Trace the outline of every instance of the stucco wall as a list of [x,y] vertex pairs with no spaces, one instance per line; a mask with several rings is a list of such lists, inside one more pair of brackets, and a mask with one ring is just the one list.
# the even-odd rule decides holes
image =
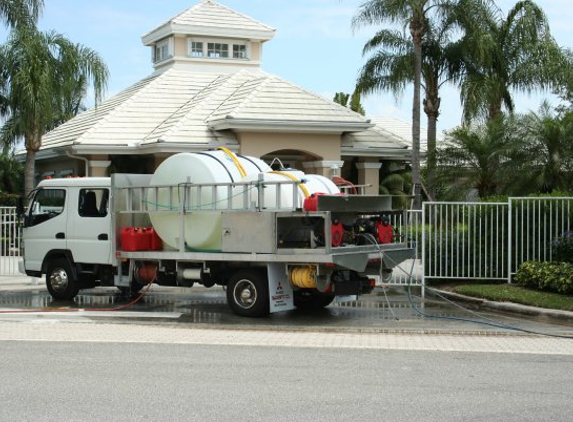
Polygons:
[[268,133],[246,132],[237,134],[237,137],[240,143],[240,153],[246,155],[260,157],[275,151],[286,150],[295,150],[304,152],[315,159],[328,160],[340,160],[341,135],[312,134],[298,133]]

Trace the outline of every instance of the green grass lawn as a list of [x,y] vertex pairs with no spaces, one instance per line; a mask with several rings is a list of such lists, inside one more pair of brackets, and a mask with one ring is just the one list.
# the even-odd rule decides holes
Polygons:
[[526,305],[559,310],[573,311],[573,297],[552,293],[538,291],[524,288],[519,286],[506,284],[477,284],[473,285],[462,285],[452,288],[454,292],[463,295],[501,302],[511,302]]

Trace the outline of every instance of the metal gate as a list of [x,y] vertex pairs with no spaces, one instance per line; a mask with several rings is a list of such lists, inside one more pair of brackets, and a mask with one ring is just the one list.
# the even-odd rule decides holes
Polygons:
[[453,279],[464,278],[502,280],[510,282],[520,264],[528,260],[548,261],[552,259],[552,243],[561,236],[569,232],[573,215],[573,198],[538,198],[509,198],[507,202],[473,202],[435,202],[423,204],[422,217],[424,224],[422,239],[422,258],[424,279]]
[[19,275],[18,262],[20,254],[20,234],[17,222],[16,209],[13,207],[0,207],[0,275],[4,276]]

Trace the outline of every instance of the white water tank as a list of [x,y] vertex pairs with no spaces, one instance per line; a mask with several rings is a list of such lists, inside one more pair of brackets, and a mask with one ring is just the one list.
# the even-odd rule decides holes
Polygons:
[[[289,182],[278,186],[270,185],[264,188],[264,203],[262,208],[271,209],[285,209],[302,208],[305,197],[317,192],[329,194],[339,194],[339,188],[328,178],[318,175],[307,174],[294,170],[272,171],[268,165],[258,158],[236,155],[226,149],[192,153],[181,153],[171,156],[159,165],[151,179],[147,201],[150,210],[156,209],[161,212],[150,212],[150,220],[156,232],[165,244],[174,249],[180,249],[180,233],[183,232],[185,248],[192,251],[221,251],[221,210],[250,208],[253,204],[259,206],[259,188],[257,183],[247,187],[210,187],[198,188],[197,185],[206,184],[249,182]],[[183,201],[186,212],[182,228],[179,208]]]
[[[329,179],[321,175],[309,174],[293,169],[287,169],[279,171],[269,171],[263,174],[261,179],[266,182],[287,182],[287,183],[276,185],[276,188],[271,184],[265,188],[263,208],[271,210],[278,209],[282,209],[303,208],[304,199],[313,193],[336,194],[340,193],[338,187]],[[255,189],[251,194],[252,202],[259,206],[258,192]],[[248,181],[256,180],[261,176],[257,175],[249,175],[243,180]],[[280,198],[279,202],[276,198]]]
[[[199,211],[188,213],[184,219],[184,235],[186,249],[201,251],[219,251],[221,247],[221,211],[216,210],[229,209],[228,201],[232,202],[232,209],[241,209],[244,204],[243,188],[232,190],[230,199],[227,187],[196,189],[185,189],[181,186],[180,188],[161,188],[149,190],[148,201],[151,209],[158,208],[162,212],[151,212],[150,217],[153,227],[164,243],[175,249],[179,249],[181,226],[178,207],[184,199],[187,211],[192,210]],[[261,160],[253,157],[239,156],[227,150],[214,150],[195,153],[179,153],[168,158],[158,166],[149,183],[153,186],[175,186],[186,183],[199,184],[206,184],[239,182],[247,176],[254,176],[270,170],[269,166]],[[185,198],[186,193],[191,198]]]

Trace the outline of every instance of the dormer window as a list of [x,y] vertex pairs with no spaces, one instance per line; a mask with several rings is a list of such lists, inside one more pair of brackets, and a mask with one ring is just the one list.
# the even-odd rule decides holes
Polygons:
[[233,58],[240,59],[247,59],[247,46],[243,44],[233,44]]
[[207,43],[207,55],[208,57],[217,58],[227,58],[229,57],[228,48],[228,44],[218,43]]
[[188,43],[188,56],[194,58],[228,59],[234,59],[249,60],[249,51],[248,44],[245,42],[237,41],[189,38]]
[[163,41],[159,42],[154,46],[153,53],[153,61],[156,63],[167,59],[173,57],[172,49],[172,45],[171,38]]
[[203,57],[204,55],[203,46],[203,42],[191,41],[190,44],[190,56],[193,57]]

